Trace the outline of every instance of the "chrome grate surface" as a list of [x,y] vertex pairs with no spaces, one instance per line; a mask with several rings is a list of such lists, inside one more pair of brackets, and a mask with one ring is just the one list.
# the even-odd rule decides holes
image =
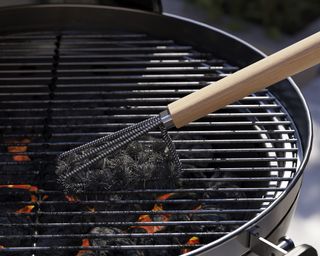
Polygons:
[[[299,164],[297,138],[292,121],[279,101],[267,90],[263,90],[189,125],[183,129],[170,131],[183,164],[184,175],[181,179],[182,186],[177,189],[157,189],[110,192],[90,192],[80,195],[64,195],[56,182],[54,171],[55,156],[61,152],[143,120],[160,112],[169,103],[235,71],[239,68],[207,53],[201,53],[189,46],[180,45],[171,40],[155,39],[143,34],[105,34],[65,32],[61,34],[47,33],[32,33],[5,35],[0,37],[0,202],[0,252],[15,255],[109,255],[110,250],[116,255],[146,255],[181,254],[222,237],[245,223],[261,212],[284,190],[293,177]],[[141,221],[141,216],[147,216],[154,221]],[[160,229],[156,232],[150,232],[150,226]],[[160,132],[155,131],[150,134],[157,137]],[[139,231],[132,232],[132,227],[139,227]],[[117,230],[109,233],[105,227]]]

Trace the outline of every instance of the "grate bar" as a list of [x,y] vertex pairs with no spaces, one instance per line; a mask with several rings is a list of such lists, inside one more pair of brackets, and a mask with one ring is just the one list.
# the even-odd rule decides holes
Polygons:
[[[95,118],[101,120],[101,119],[108,120],[117,120],[122,119],[120,120],[129,119],[146,119],[153,116],[157,116],[159,114],[151,114],[147,115],[141,114],[137,114],[133,116],[131,115],[110,115],[112,116],[106,115],[85,115],[77,116],[79,115],[57,116],[52,116],[53,119],[64,119],[62,120],[69,119],[90,119]],[[278,117],[285,116],[285,113],[279,112],[275,112],[277,113],[216,113],[210,114],[206,117],[218,118],[217,117],[221,118],[221,117],[225,118],[230,117],[243,117],[247,116],[254,117]],[[34,120],[41,120],[45,118],[45,116],[32,116],[28,117],[24,116],[25,117],[0,117],[0,120],[19,120],[23,119]],[[119,124],[119,126],[124,126],[129,124],[135,124],[133,123],[125,123],[123,124]]]
[[[254,167],[250,168],[246,167],[245,168],[241,167],[236,167],[238,168],[184,168],[183,171],[192,172],[245,172],[252,171],[256,172],[277,171],[294,171],[297,169],[293,167],[290,168],[289,166],[288,168],[284,167]],[[259,188],[254,188],[257,190],[259,190]]]
[[[182,79],[192,79],[196,80],[196,79],[200,80],[207,79],[218,79],[223,77],[226,75],[219,74],[215,74],[209,73],[211,74],[172,74],[156,75],[152,74],[134,75],[115,75],[109,76],[111,75],[89,76],[79,76],[76,78],[83,81],[102,80],[106,81],[111,80],[140,80],[144,81],[149,80],[159,80]],[[30,81],[43,81],[52,79],[48,76],[44,76],[40,77],[32,76],[34,77],[0,77],[0,81],[7,82],[13,81],[17,82]],[[76,80],[74,76],[60,76],[60,81],[70,81],[74,82]]]
[[127,60],[121,61],[102,61],[88,60],[81,62],[65,62],[61,63],[60,67],[81,66],[91,65],[116,66],[135,66],[135,67],[140,65],[147,66],[170,65],[178,65],[183,64],[181,65],[190,64],[201,64],[205,62],[206,64],[215,65],[223,65],[225,62],[218,59],[207,59],[203,58],[199,59],[194,58],[192,59],[164,59],[158,60],[160,59],[152,60],[131,60],[125,61]]
[[[172,45],[175,42],[172,40],[108,40],[90,41],[86,40],[86,41],[82,40],[80,43],[78,40],[64,40],[63,44],[60,49],[68,48],[66,49],[68,49],[73,46],[77,46],[76,50],[80,46],[86,46],[82,48],[86,48],[88,44],[89,45],[96,45],[99,47],[100,45],[104,46],[105,45],[118,45],[120,46],[128,44],[145,44],[149,45],[170,44]],[[11,47],[9,46],[17,47],[21,46],[21,47],[25,45],[25,42],[19,42],[15,41],[4,41],[0,42],[0,46]],[[35,40],[31,40],[33,41],[28,41],[28,46],[32,46],[37,47],[37,41]],[[51,38],[46,40],[44,39],[40,42],[44,44],[46,43],[51,44],[53,38]]]
[[[220,65],[224,63],[223,61],[219,60],[212,59],[208,60],[203,58],[201,59],[166,59],[144,60],[120,61],[102,61],[88,60],[80,62],[64,62],[59,64],[59,68],[67,67],[69,68],[75,66],[75,67],[88,66],[88,65],[93,66],[132,66],[134,67],[142,65],[143,66],[152,66],[167,65],[165,66],[178,65],[203,64],[201,63],[205,62],[211,65]],[[20,66],[18,67],[41,66],[38,68],[50,67],[50,69],[52,65],[50,61],[46,62],[20,62],[18,61],[14,63],[0,63],[0,67],[5,68],[13,67]]]
[[[188,51],[192,50],[192,47],[188,46],[173,46],[159,45],[161,46],[151,47],[119,47],[121,48],[115,47],[102,47],[98,50],[95,48],[86,48],[85,51],[81,48],[74,48],[66,49],[62,48],[60,49],[60,53],[62,56],[67,53],[74,53],[78,51],[85,52],[113,52],[111,53],[118,52],[158,52],[181,51]],[[29,49],[28,48],[18,49],[20,48],[9,49],[11,48],[6,48],[4,52],[4,50],[0,48],[0,52],[20,54],[26,52],[30,53]],[[50,49],[51,50],[55,48],[53,46],[45,48],[40,50],[48,50],[47,51],[48,53]],[[39,50],[35,48],[34,51]]]
[[[209,204],[220,203],[232,203],[255,202],[270,202],[274,201],[274,198],[252,198],[246,197],[248,198],[225,198],[203,199],[178,199],[156,200],[96,200],[78,201],[76,205],[90,205],[94,204],[103,205],[107,205],[111,203],[116,204],[155,204],[159,203],[164,204],[176,204],[195,203],[200,204],[205,203]],[[70,202],[66,201],[42,201],[41,204],[44,205],[70,205]],[[38,204],[28,201],[18,201],[14,202],[0,202],[0,206],[8,205],[27,204],[34,205]],[[0,225],[1,227],[1,222]]]
[[148,250],[153,249],[151,250],[168,249],[174,249],[187,248],[194,249],[203,246],[202,244],[192,245],[175,245],[169,244],[171,245],[167,245],[161,244],[163,245],[133,245],[127,246],[121,245],[123,246],[107,246],[109,247],[101,246],[88,246],[84,247],[80,246],[65,246],[35,247],[18,247],[2,248],[1,251],[4,252],[14,252],[35,251],[46,251],[51,250],[49,251],[58,250],[96,250],[100,251],[107,250],[134,250],[132,249],[139,250]]
[[[123,59],[128,58],[134,58],[153,59],[151,60],[157,59],[170,58],[170,59],[178,57],[184,57],[195,58],[208,57],[211,55],[198,53],[182,52],[159,52],[139,54],[140,53],[134,54],[127,54],[119,53],[117,54],[113,52],[112,54],[88,54],[82,55],[81,53],[77,54],[73,54],[60,56],[62,60],[67,59],[65,60],[72,59],[85,59],[86,61],[89,59],[110,59],[119,58]],[[49,60],[52,56],[49,54],[45,55],[44,55],[20,56],[22,55],[6,56],[0,56],[0,60],[4,59],[5,60],[30,60],[28,61],[44,59]]]
[[[254,157],[248,158],[243,158],[229,157],[227,158],[192,158],[186,159],[182,158],[180,159],[182,163],[187,164],[196,164],[197,162],[208,163],[229,163],[250,162],[271,162],[269,161],[275,162],[279,162],[281,165],[281,162],[286,161],[297,161],[297,158],[293,157],[268,157],[252,158]],[[0,165],[5,165],[9,166],[10,165],[14,166],[23,165],[33,165],[35,164],[28,161],[11,162],[1,161],[0,160]],[[45,164],[52,164],[52,160],[50,161],[43,160],[42,163]]]
[[[200,144],[198,143],[205,144],[229,144],[240,143],[244,140],[242,139],[238,139],[206,140],[198,140],[194,139],[196,140],[173,140],[174,143],[179,145]],[[293,138],[294,139],[251,139],[245,140],[243,144],[252,143],[285,143],[293,143],[297,141],[297,140]],[[52,147],[55,146],[63,146],[67,145],[70,146],[74,146],[83,144],[82,142],[78,142],[74,141],[70,142],[66,141],[67,142],[49,142],[45,144]],[[0,143],[0,147],[6,147],[12,145],[24,145],[26,144],[12,143]],[[28,146],[33,148],[34,147],[39,147],[43,145],[43,143],[29,143]],[[150,143],[150,141],[137,140],[139,141],[137,142],[144,143]],[[252,167],[252,169],[250,168],[248,169],[252,170],[257,168]],[[282,168],[281,167],[277,167],[277,170]],[[235,170],[239,169],[240,168],[236,168]]]
[[64,227],[78,226],[85,227],[101,227],[105,226],[109,227],[122,226],[142,226],[140,225],[147,226],[175,226],[180,225],[184,226],[195,225],[241,225],[246,223],[246,220],[228,220],[224,221],[222,220],[220,221],[169,221],[165,222],[161,221],[145,222],[82,222],[84,223],[79,222],[65,223],[67,222],[59,223],[20,223],[16,223],[4,224],[0,223],[0,227],[57,227],[55,226]]
[[31,34],[29,35],[1,35],[0,38],[2,40],[30,40],[28,41],[33,40],[31,41],[38,40],[55,40],[56,36],[56,35],[53,34],[49,35],[41,35]]
[[83,52],[113,52],[111,53],[118,52],[122,52],[126,51],[131,52],[143,52],[145,53],[157,51],[156,52],[180,51],[188,51],[192,50],[192,46],[180,46],[176,45],[170,46],[162,45],[158,45],[153,47],[152,46],[146,47],[125,47],[127,46],[119,47],[100,47],[99,49],[86,47],[84,51],[82,48],[70,48],[66,49],[62,47],[60,52],[61,56],[71,54],[78,51]]
[[18,239],[23,237],[27,239],[40,239],[63,238],[116,238],[131,238],[164,237],[168,237],[173,236],[182,237],[199,236],[203,237],[210,236],[219,236],[227,234],[227,232],[191,232],[179,233],[173,232],[175,233],[158,233],[148,234],[134,233],[112,234],[73,234],[71,235],[67,234],[59,235],[55,234],[49,235],[28,235],[20,236],[18,235],[0,236],[0,239],[4,239],[9,240],[14,239]]
[[[180,134],[193,135],[191,134],[208,135],[238,135],[249,134],[253,135],[258,134],[293,134],[296,132],[293,130],[272,130],[274,131],[266,130],[238,130],[232,131],[234,130],[230,130],[226,131],[170,131],[169,134],[173,136],[176,136]],[[82,136],[87,136],[94,137],[98,135],[95,133],[91,133],[87,132],[89,133],[52,133],[53,138],[54,137],[75,136],[81,137]],[[103,136],[114,133],[112,132],[101,132],[100,131],[99,136]],[[160,132],[149,132],[150,135],[160,135]],[[27,134],[22,134],[27,137],[35,135],[36,134],[31,134],[25,133]]]
[[[154,110],[156,111],[165,109],[165,107],[163,106],[140,106],[133,109],[128,109],[126,110],[113,107],[97,107],[94,109],[87,107],[73,107],[72,109],[64,107],[61,107],[57,108],[53,107],[52,110],[53,112],[66,111],[92,111],[90,112],[99,111],[109,111],[111,110],[120,112],[122,111],[128,113],[139,110],[153,111]],[[258,105],[253,104],[241,105],[236,104],[232,105],[228,105],[221,109],[279,109],[280,107],[276,105],[272,104]],[[37,111],[37,112],[44,111],[47,109],[45,108],[27,108],[19,109],[15,108],[12,108],[8,109],[4,109],[1,111],[17,112],[24,111],[28,112]],[[285,122],[289,124],[290,124],[290,121],[282,121],[280,122]],[[135,114],[131,116],[134,118],[137,115]],[[246,123],[251,121],[244,122],[246,121],[242,121],[241,123]],[[227,123],[235,123],[233,122],[224,122]],[[272,121],[276,123],[280,121]],[[261,121],[256,121],[259,122],[263,122]]]
[[[131,73],[135,72],[136,73],[167,72],[187,72],[191,71],[195,72],[199,72],[203,73],[206,72],[215,71],[217,70],[222,71],[235,71],[239,69],[235,67],[214,66],[194,67],[186,66],[174,67],[167,67],[163,66],[165,67],[154,67],[132,68],[102,68],[80,69],[75,69],[77,68],[69,69],[59,69],[58,72],[62,74],[67,73],[85,73],[89,72],[90,73],[94,72],[101,73],[107,72],[118,73]],[[0,71],[3,73],[9,72],[10,71],[6,71]],[[9,73],[13,73],[18,71],[11,71]]]
[[[28,213],[24,213],[24,216],[31,216],[35,215],[40,216],[49,216],[53,215],[57,217],[60,216],[74,216],[78,215],[85,216],[108,215],[119,215],[123,214],[126,215],[130,214],[139,216],[144,214],[153,215],[159,215],[168,214],[173,215],[188,214],[197,215],[202,214],[200,215],[217,214],[229,214],[234,213],[232,214],[249,213],[258,213],[262,211],[262,209],[221,209],[217,210],[174,210],[152,211],[95,211],[97,212],[79,211],[66,212],[60,211],[43,212],[41,211]],[[8,213],[4,214],[0,214],[0,216],[17,216],[20,214],[14,213]]]
[[[247,192],[254,191],[252,192],[261,191],[283,191],[285,188],[275,187],[220,187],[214,188],[200,188],[178,189],[138,189],[134,190],[114,191],[104,191],[92,192],[88,191],[86,194],[91,196],[102,195],[118,194],[149,193],[156,193],[160,194],[169,193],[197,193],[220,192],[230,192],[249,191]],[[55,191],[45,190],[38,190],[36,194],[45,195],[64,195],[62,192],[54,190]],[[10,194],[18,195],[19,193],[18,191],[12,192],[7,192],[1,193],[0,189],[0,194]],[[22,204],[26,202],[18,202]],[[20,192],[23,194],[25,192]]]
[[[27,99],[23,100],[4,100],[0,102],[3,104],[10,104],[14,103],[21,104],[21,103],[26,104],[44,104],[53,103],[60,104],[69,103],[67,104],[74,103],[86,103],[84,104],[93,103],[111,103],[110,99],[85,99],[69,100],[71,99],[65,100],[55,100],[57,99],[49,100],[46,99],[42,100],[32,100]],[[140,102],[140,104],[144,102],[151,102],[155,101],[162,102],[171,102],[171,101],[179,99],[178,97],[174,98],[171,97],[170,99],[163,99],[151,98],[133,99],[127,99],[128,103],[136,101],[136,102]],[[250,96],[242,99],[242,101],[251,100],[257,101],[258,100],[269,100],[274,101],[275,99],[276,98],[267,96],[255,97],[250,97]],[[113,103],[117,103],[114,100]],[[124,100],[123,102],[119,101],[124,104]]]
[[[195,89],[174,89],[168,90],[170,89],[163,90],[165,89],[159,90],[152,90],[148,89],[150,90],[136,90],[129,92],[131,91],[95,91],[83,91],[59,92],[55,92],[55,96],[74,95],[100,95],[121,96],[125,96],[129,99],[138,99],[134,97],[138,97],[144,99],[145,94],[148,94],[148,96],[153,96],[153,97],[146,97],[149,98],[154,98],[155,95],[156,96],[162,97],[164,95],[171,97],[174,95],[176,98],[179,94],[179,96],[183,96],[196,91]],[[8,96],[6,95],[22,96],[21,93],[1,93],[0,96],[1,95]],[[25,94],[28,95],[38,95],[36,92],[32,92]],[[48,95],[49,94],[43,92],[39,95]],[[263,107],[262,103],[261,105],[260,103],[261,107]]]
[[251,177],[247,178],[239,177],[233,178],[229,177],[227,178],[180,178],[181,181],[186,182],[192,182],[196,181],[203,182],[235,182],[233,183],[242,182],[255,182],[274,181],[288,181],[292,180],[292,177]]
[[[190,154],[195,153],[197,154],[206,153],[250,153],[254,152],[258,153],[269,152],[297,152],[297,148],[288,148],[290,149],[282,148],[247,148],[225,149],[224,148],[218,149],[208,149],[204,148],[202,149],[198,148],[196,149],[177,149],[176,151],[179,153],[185,153]],[[29,156],[54,156],[58,155],[63,152],[59,151],[28,151],[27,154]],[[26,155],[26,153],[24,152],[18,152],[13,155]],[[1,155],[6,156],[12,156],[12,153],[4,153]]]
[[[263,122],[258,121],[256,122],[202,122],[195,122],[191,123],[186,127],[190,128],[197,127],[201,127],[224,126],[222,127],[238,125],[239,126],[260,125],[274,126],[285,125],[289,125],[291,124],[286,121],[281,121],[277,122],[267,121]],[[58,130],[60,128],[107,128],[117,127],[119,130],[121,127],[125,127],[135,124],[133,123],[122,123],[120,126],[119,123],[113,123],[109,122],[105,124],[96,123],[90,124],[72,124],[67,126],[65,125],[59,125],[51,124],[53,125],[48,125],[49,128],[53,128]],[[44,126],[40,125],[15,125],[11,124],[10,127],[23,128],[41,128]],[[4,125],[0,125],[0,128],[5,128],[9,126]],[[102,120],[101,118],[99,121]]]
[[298,158],[286,157],[267,157],[255,158],[249,157],[251,158],[223,158],[225,159],[219,158],[212,158],[214,159],[208,158],[201,158],[193,159],[195,158],[189,159],[181,159],[181,162],[186,163],[204,162],[207,163],[222,163],[227,162],[225,163],[231,162],[229,163],[238,162],[246,162],[244,161],[252,162],[256,161],[257,162],[270,162],[270,161],[274,162],[279,161],[279,162],[284,161],[296,161],[297,159]]
[[[115,73],[124,73],[122,74],[131,73],[143,73],[143,75],[147,73],[156,73],[177,72],[175,73],[181,72],[185,73],[191,71],[200,73],[204,75],[206,74],[210,74],[210,71],[214,70],[225,71],[234,71],[239,69],[232,67],[224,67],[222,66],[218,67],[214,66],[206,67],[185,67],[157,67],[135,68],[109,68],[99,69],[95,68],[87,69],[61,69],[56,72],[58,73],[65,74],[82,73],[80,74],[89,73],[105,73],[110,72]],[[50,70],[46,69],[28,70],[24,70],[18,69],[20,70],[0,70],[0,74],[16,75],[27,74],[31,74],[35,75],[42,74],[50,74]]]

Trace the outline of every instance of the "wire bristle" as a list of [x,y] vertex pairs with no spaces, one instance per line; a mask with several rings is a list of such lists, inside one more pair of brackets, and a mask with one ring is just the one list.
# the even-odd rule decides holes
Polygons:
[[[168,177],[174,179],[181,174],[181,164],[177,155],[171,139],[163,126],[159,116],[156,116],[112,134],[83,145],[79,147],[66,152],[60,155],[57,160],[56,174],[58,175],[58,181],[67,193],[74,192],[78,193],[86,191],[93,184],[99,182],[103,185],[105,190],[122,189],[116,184],[122,184],[121,186],[134,186],[130,180],[137,180],[138,184],[143,176],[147,181],[154,177],[147,177],[149,170],[153,168],[154,163],[150,163],[148,168],[143,162],[137,164],[131,159],[135,158],[138,159],[136,155],[132,157],[132,155],[136,154],[140,151],[148,156],[143,161],[148,162],[148,157],[158,162],[160,157],[164,163],[166,161],[173,166],[166,166],[170,173],[165,173]],[[145,152],[151,148],[146,148],[142,145],[138,145],[137,142],[132,142],[157,126],[159,126],[161,131],[162,137],[165,143],[162,142],[168,149],[169,154],[164,157],[157,151],[155,154],[159,159]],[[138,171],[130,172],[121,168],[126,160],[128,165],[125,168],[143,170],[139,175]],[[130,151],[136,151],[135,153]],[[153,173],[152,175],[158,175]]]

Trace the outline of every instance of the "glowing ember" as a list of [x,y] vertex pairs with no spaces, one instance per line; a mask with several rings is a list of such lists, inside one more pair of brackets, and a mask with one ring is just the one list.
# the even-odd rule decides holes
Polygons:
[[[80,246],[84,247],[88,247],[90,246],[90,242],[89,239],[82,239],[82,245]],[[91,252],[91,250],[81,250],[75,255],[77,256],[81,256],[89,252]]]
[[35,206],[33,205],[28,205],[16,211],[16,213],[28,213],[32,212],[32,211]]
[[30,192],[34,192],[38,191],[38,187],[26,184],[10,184],[8,185],[0,185],[0,188],[6,188],[21,189],[28,190]]
[[31,195],[31,202],[37,202],[38,200],[38,199],[35,195]]
[[[7,148],[8,152],[15,153],[19,153],[28,151],[27,150],[27,145],[22,145],[24,146],[8,146]],[[25,138],[20,141],[13,141],[10,143],[25,144],[29,144],[31,142],[30,139]]]
[[[139,226],[136,228],[139,228],[144,229],[147,233],[151,233],[151,234],[161,230],[162,228],[159,226]],[[153,221],[149,215],[141,215],[138,220],[138,222],[153,222]]]
[[166,200],[167,199],[173,195],[175,194],[173,193],[167,193],[169,194],[165,194],[157,197],[156,199],[159,200]]
[[[38,187],[27,184],[10,184],[6,185],[0,185],[0,188],[20,189],[26,190],[31,193],[37,192],[38,191]],[[15,211],[17,213],[31,213],[35,206],[33,205],[28,205],[24,207]],[[30,196],[30,201],[33,202],[33,203],[38,201],[38,197],[32,194]]]
[[[200,244],[200,241],[198,237],[194,236],[192,237],[187,241],[187,245],[195,245]],[[186,248],[182,250],[182,254],[190,252],[191,250],[190,248]]]
[[[10,153],[22,153],[26,152],[28,148],[27,145],[22,145],[20,146],[9,146],[7,147],[7,151]],[[31,160],[28,155],[24,154],[18,154],[12,156],[13,160],[18,162],[23,161],[31,161]],[[19,141],[12,141],[9,143],[24,144],[28,144],[32,141],[29,139],[25,138]]]
[[76,202],[80,200],[75,196],[69,195],[65,195],[65,198],[70,202]]
[[200,205],[196,207],[192,210],[196,211],[202,209],[202,205]]
[[20,162],[25,161],[30,161],[32,160],[28,157],[30,156],[24,155],[15,155],[12,157],[14,161]]
[[92,212],[92,213],[96,212],[96,209],[93,207],[87,207],[87,211]]
[[[152,219],[150,216],[151,215],[143,215],[139,216],[138,221],[139,222],[159,222],[157,221],[165,222],[169,221],[169,219],[171,215],[169,214],[163,214],[159,215],[154,215]],[[160,231],[164,229],[166,227],[164,226],[137,226],[135,227],[130,227],[133,228],[138,228],[143,229],[148,233],[152,234]],[[152,211],[163,211],[163,205],[161,204],[155,204],[152,209]],[[170,194],[165,194],[160,196],[155,199],[159,200],[165,200],[169,198],[169,197],[173,195],[173,193],[168,193]]]

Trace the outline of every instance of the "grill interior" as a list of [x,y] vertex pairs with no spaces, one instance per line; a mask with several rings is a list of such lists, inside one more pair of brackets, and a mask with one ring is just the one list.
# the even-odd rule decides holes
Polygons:
[[[110,192],[102,191],[76,195],[64,195],[56,181],[55,170],[55,156],[61,152],[143,120],[164,110],[167,104],[235,71],[239,68],[208,53],[199,52],[189,46],[176,44],[173,40],[154,39],[147,35],[118,32],[109,34],[66,31],[62,33],[30,33],[3,35],[0,39],[0,187],[0,250],[10,255],[111,255],[178,255],[199,247],[223,236],[243,225],[266,208],[286,187],[293,177],[299,163],[297,141],[292,121],[279,101],[267,89],[249,96],[179,130],[173,130],[169,132],[174,141],[184,169],[180,189],[156,189]],[[149,133],[156,138],[160,135],[159,130]],[[150,226],[158,228],[158,232],[150,232]],[[148,215],[149,221],[141,221]]]

